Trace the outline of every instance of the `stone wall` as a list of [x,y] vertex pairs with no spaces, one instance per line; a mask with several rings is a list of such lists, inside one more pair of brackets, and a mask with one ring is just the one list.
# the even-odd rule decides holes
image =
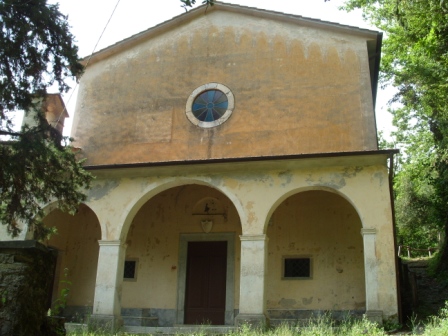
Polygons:
[[53,282],[53,276],[56,258],[54,253],[41,244],[35,241],[2,241],[0,244],[0,336],[12,335],[16,336],[27,335],[43,335],[40,330],[44,323],[47,311],[51,303],[50,295]]

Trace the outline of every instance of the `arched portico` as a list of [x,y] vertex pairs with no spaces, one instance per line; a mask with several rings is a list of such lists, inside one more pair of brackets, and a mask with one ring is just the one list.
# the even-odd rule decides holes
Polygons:
[[57,231],[42,243],[57,250],[58,254],[53,291],[53,302],[59,298],[60,293],[62,288],[67,288],[69,292],[63,314],[69,321],[82,321],[85,315],[91,314],[92,310],[96,280],[98,256],[99,250],[98,241],[101,236],[101,231],[98,219],[94,212],[86,204],[80,204],[77,212],[73,215],[62,212],[51,204],[44,209],[46,214],[43,221],[45,226],[54,228]]
[[[395,288],[389,285],[395,274],[389,272],[393,266],[393,241],[390,236],[392,226],[388,184],[384,183],[385,171],[384,166],[369,166],[362,169],[327,165],[321,165],[316,160],[311,168],[295,160],[288,171],[277,169],[264,169],[254,162],[252,170],[242,166],[223,169],[222,175],[198,174],[198,170],[186,166],[181,177],[175,174],[165,177],[152,174],[131,178],[118,178],[107,191],[102,190],[101,197],[92,197],[88,200],[98,212],[98,216],[104,223],[103,239],[100,243],[99,265],[108,265],[98,269],[94,315],[100,317],[119,319],[122,305],[139,301],[140,297],[132,299],[126,294],[129,299],[124,298],[122,288],[133,287],[127,282],[123,285],[122,275],[125,261],[133,249],[135,239],[129,244],[130,237],[137,231],[131,227],[139,227],[141,234],[137,235],[137,241],[146,235],[159,233],[144,231],[146,218],[158,216],[155,210],[147,210],[147,206],[163,196],[172,200],[166,204],[176,210],[168,214],[178,213],[179,209],[172,206],[180,199],[170,195],[171,191],[195,186],[224,196],[234,209],[239,221],[240,239],[234,246],[241,246],[239,274],[239,290],[239,297],[234,304],[236,323],[247,322],[264,323],[270,309],[266,287],[266,277],[272,271],[268,266],[269,223],[275,211],[290,197],[296,194],[317,191],[328,194],[343,202],[358,219],[357,225],[356,240],[365,246],[364,263],[365,288],[365,309],[379,316],[383,307],[389,307],[383,302],[390,302],[392,309],[386,312],[388,317],[394,314]],[[176,315],[177,323],[182,323],[181,301],[175,301],[171,316]],[[179,219],[172,219],[170,223],[170,232],[167,237],[178,237],[182,230],[171,230],[179,224]],[[382,247],[381,254],[389,256],[378,262],[375,250]],[[145,217],[145,210],[152,214]],[[132,307],[128,308],[147,309],[144,307]],[[360,235],[361,227],[364,237]],[[365,193],[366,187],[370,193]]]
[[[395,318],[397,302],[394,269],[395,258],[392,228],[393,226],[389,189],[384,168],[380,166],[361,168],[357,167],[331,168],[320,167],[312,170],[301,170],[273,173],[270,179],[264,178],[271,183],[260,183],[258,191],[254,191],[250,210],[258,216],[256,225],[248,226],[254,231],[245,232],[243,227],[241,264],[242,262],[241,293],[245,289],[244,283],[250,284],[252,290],[246,293],[242,302],[251,302],[245,307],[240,305],[240,314],[244,313],[247,317],[241,316],[242,321],[258,320],[263,323],[265,316],[269,317],[271,302],[268,296],[266,279],[273,271],[268,261],[268,246],[272,248],[271,234],[267,229],[272,222],[275,210],[290,197],[298,193],[320,190],[342,201],[350,210],[352,217],[357,217],[356,230],[352,231],[353,237],[358,243],[357,249],[362,252],[357,260],[358,265],[364,264],[357,273],[358,278],[357,282],[358,294],[352,296],[351,309],[364,310],[370,319],[381,322],[385,316]],[[290,305],[292,301],[284,300],[282,304]],[[278,176],[282,179],[274,180]],[[326,308],[334,310],[336,307]],[[280,301],[280,296],[275,300]],[[304,298],[306,303],[309,298]],[[252,184],[252,190],[256,189]]]
[[343,191],[339,190],[329,187],[317,184],[311,186],[307,185],[290,185],[290,188],[286,192],[283,190],[274,201],[268,212],[264,228],[265,233],[267,229],[273,214],[277,209],[285,200],[294,195],[301,193],[305,193],[311,191],[319,191],[331,193],[337,195],[343,199],[352,206],[354,210],[357,214],[359,218],[359,216],[356,202],[353,201],[350,194],[348,194]]
[[[121,314],[125,324],[153,323],[156,319],[159,326],[168,326],[177,323],[193,323],[186,320],[187,313],[184,309],[188,302],[188,270],[186,266],[190,242],[225,242],[227,251],[225,288],[223,324],[233,324],[235,308],[238,304],[238,285],[239,263],[236,256],[240,254],[237,237],[242,233],[239,215],[234,204],[224,193],[202,181],[192,184],[192,180],[185,179],[180,181],[164,183],[148,191],[131,205],[127,218],[130,222],[127,233],[122,240],[100,240],[100,265],[107,265],[107,269],[98,271],[94,313],[94,318],[105,319],[112,317],[119,322]],[[136,279],[123,279],[124,264],[133,264],[136,269]],[[113,264],[118,271],[110,272]],[[122,233],[126,232],[126,225],[122,225]],[[102,273],[109,275],[103,277]]]
[[333,316],[342,318],[348,314],[364,315],[366,307],[363,248],[363,240],[361,234],[361,221],[355,209],[345,198],[328,189],[310,188],[291,194],[278,205],[270,218],[266,234],[269,238],[267,289],[267,308],[272,323],[286,319],[306,320],[322,311],[332,311]]
[[125,210],[126,215],[124,219],[122,228],[120,234],[120,240],[125,239],[128,233],[129,228],[135,216],[144,204],[153,197],[167,190],[172,188],[190,185],[198,185],[214,189],[229,199],[236,210],[242,222],[247,217],[240,200],[229,189],[222,185],[214,184],[210,177],[197,177],[193,178],[173,178],[159,179],[158,184],[150,184],[143,189],[140,195],[136,195],[134,203],[129,203],[129,206]]
[[[357,220],[351,228],[351,237],[357,241],[358,254],[356,260],[358,270],[356,283],[357,293],[351,300],[358,300],[350,306],[340,309],[353,310],[361,310],[365,308],[364,269],[363,264],[361,228],[361,220],[348,195],[340,191],[324,185],[310,185],[301,179],[295,180],[291,173],[290,183],[282,188],[272,188],[263,192],[259,190],[252,194],[253,200],[252,211],[258,214],[258,221],[265,225],[258,225],[260,231],[256,234],[246,233],[241,236],[241,261],[242,265],[241,280],[241,293],[242,301],[238,323],[250,323],[263,324],[267,322],[266,318],[282,319],[286,316],[295,316],[293,310],[305,310],[305,308],[296,303],[302,299],[306,302],[314,299],[302,298],[288,299],[291,282],[285,285],[281,274],[282,257],[288,253],[280,253],[281,250],[290,252],[295,249],[293,245],[300,249],[298,242],[288,240],[297,240],[292,224],[281,209],[284,204],[291,201],[295,203],[295,209],[301,203],[293,198],[300,194],[307,195],[319,192],[330,197],[330,206],[335,199],[346,206],[348,215]],[[328,251],[332,235],[323,233],[319,239],[319,235],[307,238],[314,244],[319,244]],[[280,216],[286,230],[275,235],[272,229],[275,216]],[[337,309],[338,305],[328,303],[325,310],[332,310]],[[278,293],[279,285],[285,287],[286,293]],[[344,276],[351,278],[350,272],[346,272]],[[324,305],[320,304],[315,310],[321,309]],[[334,217],[329,216],[330,220],[334,221]],[[261,194],[263,199],[258,203]],[[267,187],[261,184],[262,189]],[[350,248],[355,248],[351,243]],[[329,203],[328,199],[323,202]]]

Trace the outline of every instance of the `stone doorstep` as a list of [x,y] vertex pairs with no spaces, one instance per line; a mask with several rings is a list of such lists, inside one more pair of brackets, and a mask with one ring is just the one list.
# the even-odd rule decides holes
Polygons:
[[158,327],[158,317],[148,317],[128,316],[121,316],[124,326],[132,326],[153,327]]

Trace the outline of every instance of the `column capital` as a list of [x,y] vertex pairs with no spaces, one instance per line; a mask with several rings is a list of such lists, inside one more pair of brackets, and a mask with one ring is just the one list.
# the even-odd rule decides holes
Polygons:
[[365,235],[375,235],[377,232],[376,228],[362,228],[361,230],[361,234],[364,236]]
[[263,234],[261,235],[241,235],[239,236],[241,241],[268,241],[268,239],[267,235]]
[[99,247],[100,246],[124,246],[124,245],[121,240],[98,240]]

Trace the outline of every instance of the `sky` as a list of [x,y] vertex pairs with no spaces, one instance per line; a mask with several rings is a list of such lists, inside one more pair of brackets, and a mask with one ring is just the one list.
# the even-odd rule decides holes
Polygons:
[[[68,15],[68,21],[79,48],[79,56],[85,57],[110,45],[179,15],[185,12],[179,0],[52,0],[48,3],[59,3],[59,9],[64,15]],[[348,13],[337,9],[343,4],[343,0],[333,0],[325,2],[324,0],[228,0],[224,2],[245,6],[254,7],[324,20],[362,28],[377,30],[362,19],[361,11],[356,11]],[[378,130],[382,130],[387,137],[392,128],[391,123],[392,116],[387,112],[387,103],[391,96],[391,90],[380,90],[377,97],[376,108],[376,115]],[[71,123],[75,111],[77,90],[76,83],[72,82],[73,89],[63,96],[70,118],[65,121],[64,135],[70,135]],[[196,0],[199,5],[203,0]]]

